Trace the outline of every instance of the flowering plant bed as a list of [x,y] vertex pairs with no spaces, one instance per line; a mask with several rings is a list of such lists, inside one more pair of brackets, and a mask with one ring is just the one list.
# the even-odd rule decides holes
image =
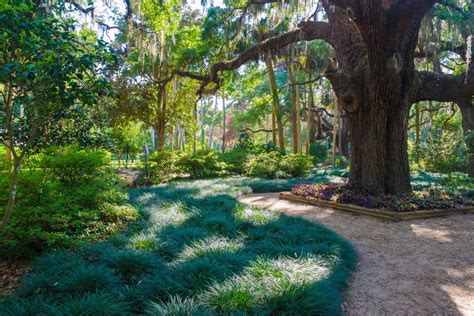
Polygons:
[[374,196],[364,192],[353,190],[349,185],[345,184],[327,183],[329,184],[304,184],[293,187],[291,193],[287,192],[280,193],[280,198],[283,199],[331,207],[360,214],[368,215],[384,219],[395,220],[410,220],[470,212],[474,212],[474,201],[468,199],[464,199],[459,195],[437,190],[420,191],[402,195],[392,195]]

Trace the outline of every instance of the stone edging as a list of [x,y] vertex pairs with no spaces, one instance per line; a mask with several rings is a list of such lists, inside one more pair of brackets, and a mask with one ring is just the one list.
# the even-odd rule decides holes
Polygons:
[[344,204],[327,201],[310,199],[295,195],[289,192],[281,192],[278,198],[286,200],[300,202],[322,206],[326,206],[356,214],[365,215],[385,220],[398,221],[405,221],[419,219],[423,219],[451,215],[455,214],[474,213],[474,207],[443,209],[439,209],[416,211],[400,213],[376,209],[371,209],[349,204]]

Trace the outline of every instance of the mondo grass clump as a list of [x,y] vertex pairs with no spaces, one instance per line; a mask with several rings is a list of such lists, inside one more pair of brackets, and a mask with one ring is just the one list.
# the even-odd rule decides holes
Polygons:
[[272,191],[291,188],[297,180],[259,180],[241,177],[169,183],[145,189],[130,190],[131,201],[142,213],[140,220],[126,232],[107,241],[85,245],[75,250],[52,253],[39,257],[32,269],[23,279],[18,290],[11,296],[0,301],[0,315],[50,314],[55,315],[222,315],[285,315],[342,314],[341,303],[348,280],[355,266],[355,251],[351,245],[323,226],[305,220],[242,205],[236,200],[237,196],[255,189]]

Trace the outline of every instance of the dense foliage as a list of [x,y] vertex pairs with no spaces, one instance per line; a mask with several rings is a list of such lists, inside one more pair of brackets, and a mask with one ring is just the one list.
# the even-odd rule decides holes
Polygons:
[[[49,148],[30,158],[27,167],[20,175],[18,183],[19,189],[14,213],[6,228],[0,231],[0,255],[5,257],[20,257],[31,256],[48,250],[73,247],[85,242],[100,240],[120,230],[128,222],[137,218],[138,214],[134,208],[126,204],[127,194],[116,186],[116,181],[112,171],[107,167],[111,156],[103,150],[87,149],[81,149],[77,146],[72,145],[67,147],[59,147]],[[11,174],[3,168],[0,179],[0,205],[5,205],[8,194],[8,186]]]
[[280,186],[274,186],[274,182],[241,178],[187,182],[176,182],[151,188],[131,190],[132,200],[144,214],[139,226],[128,233],[104,243],[88,245],[75,252],[59,252],[41,257],[32,270],[24,279],[15,296],[0,303],[0,314],[99,314],[105,312],[112,314],[172,314],[185,315],[252,314],[264,315],[287,314],[340,314],[343,293],[355,264],[355,252],[352,246],[324,227],[304,220],[258,209],[252,209],[237,202],[235,196],[251,191],[253,187],[268,191],[279,190],[281,186],[289,188],[292,181],[280,182]]
[[245,171],[248,176],[263,178],[283,178],[302,177],[307,175],[310,171],[312,167],[311,158],[302,154],[282,154],[277,151],[272,151],[270,152],[250,156],[245,165]]

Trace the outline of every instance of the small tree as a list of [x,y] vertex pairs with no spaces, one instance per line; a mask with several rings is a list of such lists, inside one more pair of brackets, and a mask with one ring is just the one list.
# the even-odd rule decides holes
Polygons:
[[48,128],[76,107],[96,104],[98,95],[108,91],[108,84],[105,76],[101,76],[107,69],[104,65],[112,60],[113,56],[108,50],[104,42],[96,41],[92,43],[86,36],[80,37],[74,32],[75,28],[73,21],[58,18],[41,6],[36,6],[30,1],[5,1],[0,4],[0,61],[0,97],[0,139],[12,156],[12,165],[10,191],[7,206],[0,225],[0,229],[5,227],[13,211],[17,189],[17,181],[22,161],[30,153],[45,143],[44,139],[49,133]]

